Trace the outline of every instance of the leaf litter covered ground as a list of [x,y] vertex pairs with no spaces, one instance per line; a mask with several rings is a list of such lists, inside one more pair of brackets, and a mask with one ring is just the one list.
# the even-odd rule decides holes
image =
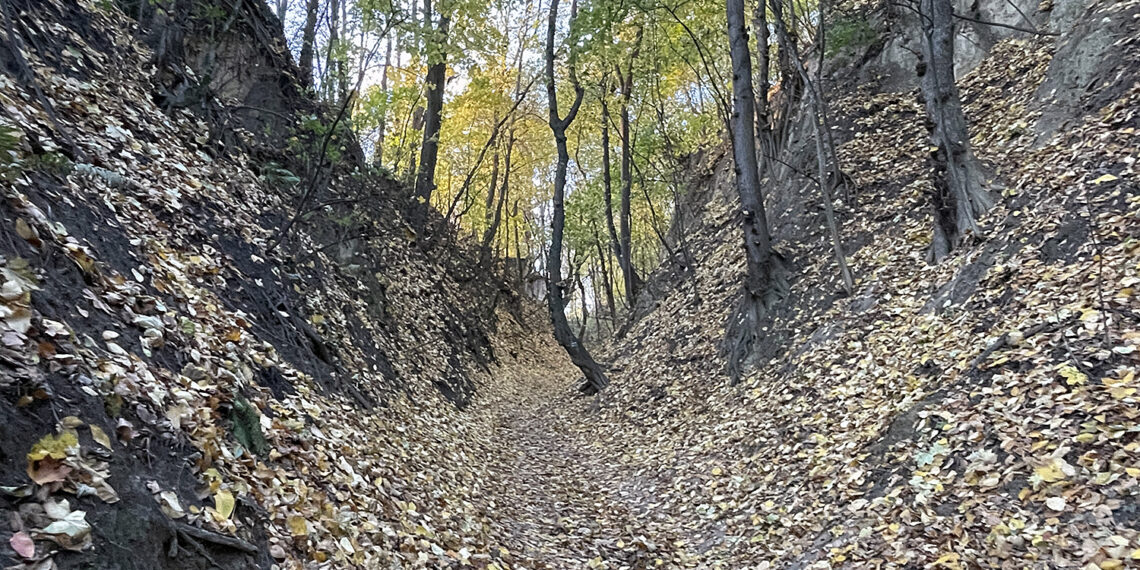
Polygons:
[[[281,319],[306,319],[337,349],[338,371],[299,358],[276,317],[235,302],[236,291],[275,291],[289,279],[263,251],[272,231],[259,223],[261,212],[284,208],[284,199],[245,167],[246,155],[215,158],[206,153],[207,127],[185,111],[163,115],[150,101],[145,52],[123,33],[130,25],[91,6],[44,3],[51,8],[25,16],[75,49],[29,56],[43,90],[87,161],[65,168],[51,161],[53,122],[30,90],[4,76],[0,94],[8,125],[22,133],[4,184],[0,404],[8,425],[0,433],[0,506],[10,526],[0,531],[15,568],[81,567],[166,568],[247,567],[723,568],[1026,567],[1123,568],[1140,560],[1140,448],[1136,380],[1140,215],[1136,170],[1140,101],[1134,68],[1099,78],[1083,115],[1036,145],[1032,127],[1047,111],[1052,46],[1046,39],[1005,41],[962,84],[977,148],[1004,184],[1003,201],[984,221],[988,236],[935,268],[921,260],[929,234],[921,109],[910,94],[864,90],[835,101],[836,114],[851,120],[840,155],[862,191],[845,211],[845,232],[861,245],[851,258],[860,280],[855,298],[841,300],[819,221],[805,215],[778,220],[779,246],[797,265],[796,304],[769,326],[784,345],[739,387],[726,386],[715,346],[743,269],[728,202],[710,202],[705,226],[689,240],[700,266],[611,349],[614,385],[595,400],[573,395],[575,375],[532,314],[520,325],[504,314],[491,338],[499,362],[484,371],[465,354],[479,392],[462,411],[443,399],[432,380],[457,374],[447,355],[447,303],[460,302],[446,273],[395,237],[387,251],[389,326],[372,323],[355,282],[331,270],[323,282],[292,281]],[[1136,19],[1137,2],[1099,3],[1088,19]],[[402,389],[374,394],[368,386],[391,382],[369,356],[387,354]],[[90,20],[95,39],[48,17],[76,10]],[[1138,62],[1136,36],[1120,39],[1117,60]],[[713,157],[714,184],[730,184],[724,157]],[[335,381],[357,387],[370,409],[335,388]],[[371,345],[350,339],[352,325],[361,321]]]

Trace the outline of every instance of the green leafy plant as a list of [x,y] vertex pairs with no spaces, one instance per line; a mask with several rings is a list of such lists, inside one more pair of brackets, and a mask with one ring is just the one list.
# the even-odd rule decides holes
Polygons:
[[831,57],[848,48],[866,46],[871,44],[877,39],[878,35],[876,31],[864,18],[855,16],[841,18],[833,23],[831,27],[827,29],[827,37],[826,56]]
[[302,182],[298,176],[278,163],[274,162],[269,162],[262,167],[260,177],[262,181],[270,185],[281,188],[293,188]]

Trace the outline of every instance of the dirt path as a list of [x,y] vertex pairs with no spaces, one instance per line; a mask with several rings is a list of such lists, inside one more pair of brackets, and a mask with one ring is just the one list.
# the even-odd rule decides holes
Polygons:
[[499,522],[505,535],[501,541],[511,545],[514,567],[544,569],[589,568],[653,568],[661,555],[658,544],[648,536],[645,518],[634,513],[644,510],[637,493],[628,492],[639,483],[591,450],[588,442],[581,441],[567,421],[554,407],[559,405],[556,389],[540,383],[521,393],[519,398],[500,403],[496,433],[505,450],[500,473],[501,487]]

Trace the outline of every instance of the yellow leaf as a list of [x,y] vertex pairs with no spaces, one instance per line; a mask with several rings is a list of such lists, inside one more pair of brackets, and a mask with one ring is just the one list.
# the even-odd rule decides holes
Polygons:
[[721,468],[719,467],[714,467],[712,470],[712,474],[715,476],[720,476],[723,472]]
[[223,519],[229,519],[233,512],[235,507],[235,500],[231,492],[227,490],[221,490],[216,493],[214,497],[215,503],[215,509]]
[[92,439],[107,449],[112,449],[111,440],[104,430],[97,425],[91,424],[89,427],[91,433]]
[[1067,385],[1083,385],[1088,381],[1088,377],[1073,366],[1069,365],[1064,365],[1059,370],[1060,375],[1065,378]]
[[1035,469],[1035,472],[1043,481],[1051,483],[1065,479],[1065,475],[1055,462],[1042,467]]
[[40,241],[36,231],[22,218],[18,218],[15,224],[15,228],[17,233],[20,237],[38,247],[40,245]]
[[1137,388],[1114,387],[1109,390],[1111,395],[1115,399],[1121,400],[1130,396],[1137,392]]
[[1117,177],[1111,174],[1106,174],[1099,177],[1091,182],[1094,184],[1102,184],[1102,183],[1114,181],[1118,179]]
[[941,565],[955,569],[959,568],[959,563],[960,556],[955,553],[950,553],[942,556],[934,562],[934,565]]
[[49,457],[62,460],[68,456],[68,450],[78,446],[78,442],[77,435],[72,431],[66,431],[58,436],[49,434],[40,439],[32,448],[32,450],[26,455],[29,462],[43,459]]
[[295,537],[302,537],[307,536],[308,532],[306,521],[303,516],[291,516],[286,520],[291,533]]
[[1100,568],[1103,570],[1119,570],[1123,568],[1123,561],[1113,559],[1109,559],[1104,561],[1100,563]]

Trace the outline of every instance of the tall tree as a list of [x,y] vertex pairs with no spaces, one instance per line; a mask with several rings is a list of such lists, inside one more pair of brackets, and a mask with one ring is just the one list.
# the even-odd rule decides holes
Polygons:
[[765,211],[757,161],[756,142],[754,134],[755,110],[751,60],[743,0],[727,0],[726,9],[732,69],[733,109],[731,119],[736,181],[742,209],[742,223],[747,270],[740,302],[729,320],[725,342],[728,372],[734,383],[739,381],[743,360],[751,354],[761,321],[773,305],[787,289],[780,274],[781,261],[773,249]]
[[[604,83],[600,98],[601,116],[602,172],[604,213],[611,249],[618,262],[619,268],[624,278],[626,264],[623,260],[623,248],[614,219],[614,213],[612,193],[612,182],[611,145],[609,125],[611,119],[607,99],[608,88]],[[616,312],[615,314],[615,327],[616,325]]]
[[[426,222],[432,194],[436,187],[435,172],[438,159],[440,128],[441,130],[443,99],[446,77],[446,46],[450,23],[449,15],[440,14],[438,25],[434,32],[432,40],[428,42],[429,66],[426,78],[426,105],[424,119],[423,139],[415,185],[410,222],[417,231],[422,231]],[[424,0],[424,24],[430,28],[432,11],[431,0]]]
[[287,14],[288,8],[288,0],[276,0],[276,15],[280,23],[284,26],[284,22]]
[[625,70],[620,64],[615,66],[620,88],[620,133],[622,146],[621,153],[621,185],[619,223],[620,227],[619,256],[624,283],[627,306],[632,311],[635,304],[637,295],[642,284],[632,261],[631,218],[631,200],[633,151],[630,130],[630,104],[633,92],[634,76],[633,72],[634,64],[640,52],[643,35],[643,30],[639,26]]
[[756,134],[760,155],[760,178],[762,179],[772,158],[776,152],[776,146],[772,126],[771,110],[768,99],[768,92],[770,88],[770,35],[767,18],[767,6],[765,0],[760,0],[755,8],[753,22],[757,32],[757,48],[758,60],[756,72],[757,113],[756,122]]
[[[569,158],[566,130],[576,117],[583,99],[584,91],[577,78],[574,63],[574,52],[571,48],[568,64],[570,79],[575,95],[570,108],[564,117],[560,116],[555,81],[555,45],[559,0],[551,0],[547,29],[545,52],[545,75],[549,114],[548,123],[555,140],[557,151],[557,161],[552,202],[551,235],[549,254],[546,261],[547,275],[547,299],[556,339],[567,352],[574,364],[582,371],[586,381],[583,390],[589,393],[597,393],[610,383],[601,367],[595,362],[590,354],[571,329],[565,314],[564,287],[562,276],[562,252],[565,223],[565,190]],[[571,7],[571,25],[577,11]]]
[[598,288],[601,288],[604,294],[611,321],[611,328],[615,328],[617,321],[617,315],[612,282],[611,282],[605,249],[602,245],[602,240],[595,227],[593,233],[598,257],[602,283],[598,285],[597,281],[592,280],[596,293]]
[[326,62],[321,79],[321,87],[330,101],[342,101],[344,94],[340,92],[341,79],[343,62],[340,56],[340,34],[341,10],[340,5],[343,0],[328,0],[328,9],[329,39],[326,52]]
[[299,63],[302,85],[313,86],[313,69],[316,38],[316,30],[319,8],[319,0],[306,0],[306,18],[302,34],[302,43],[299,58]]
[[390,99],[388,83],[388,78],[389,72],[392,66],[392,58],[393,38],[388,38],[386,46],[386,50],[385,61],[381,76],[380,88],[381,92],[385,94],[385,102],[383,110],[383,116],[380,117],[378,128],[377,140],[374,153],[374,161],[377,166],[383,166],[383,148],[387,134],[388,110],[388,103]]
[[954,74],[953,6],[950,0],[920,0],[920,19],[922,27],[922,57],[918,69],[931,140],[935,148],[929,157],[933,168],[933,189],[934,231],[928,258],[933,262],[939,262],[969,234],[980,234],[977,219],[993,206],[993,199],[988,190],[983,167],[971,150],[968,128]]

